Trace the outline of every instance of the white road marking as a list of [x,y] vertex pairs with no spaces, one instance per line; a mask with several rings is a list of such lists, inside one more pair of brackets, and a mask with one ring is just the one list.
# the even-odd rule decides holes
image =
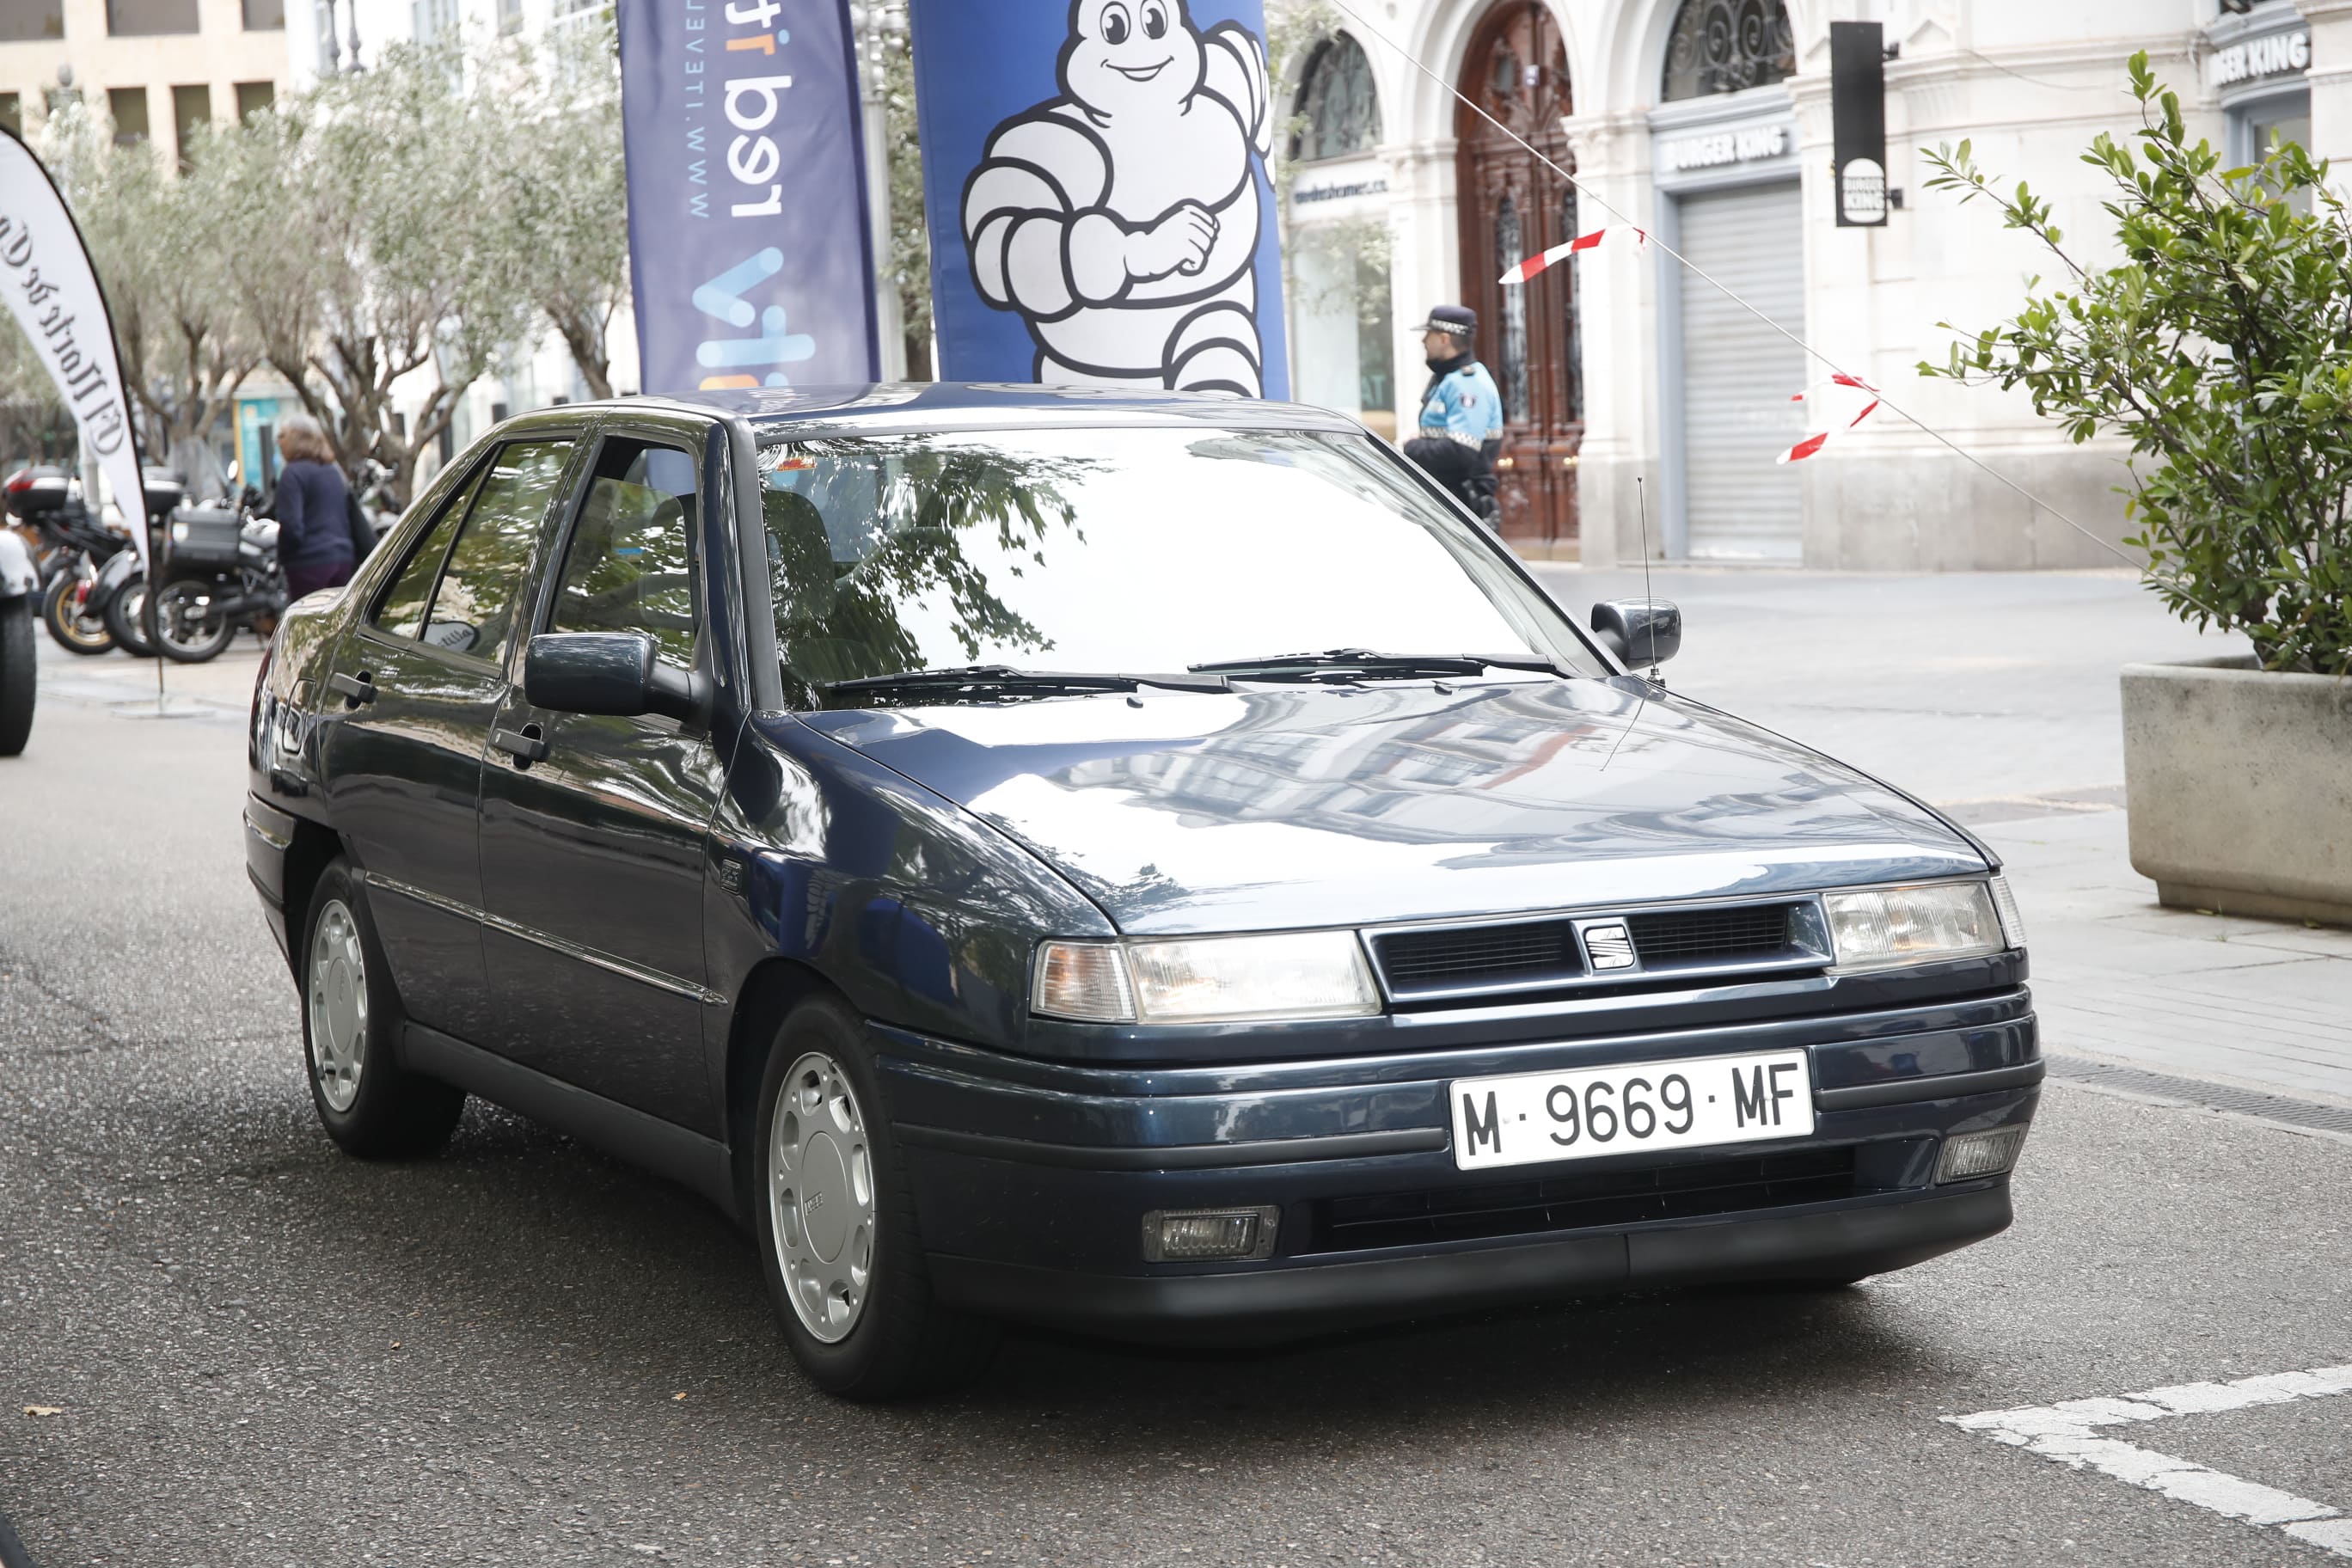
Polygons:
[[2253,1525],[2279,1528],[2284,1535],[2352,1560],[2352,1521],[2341,1510],[2098,1433],[2100,1428],[2144,1423],[2181,1415],[2220,1413],[2352,1393],[2352,1363],[2307,1371],[2266,1374],[2222,1384],[2199,1383],[2167,1386],[2125,1396],[2077,1399],[2049,1406],[1991,1411],[1943,1418],[1947,1423],[2077,1468],[2087,1468]]

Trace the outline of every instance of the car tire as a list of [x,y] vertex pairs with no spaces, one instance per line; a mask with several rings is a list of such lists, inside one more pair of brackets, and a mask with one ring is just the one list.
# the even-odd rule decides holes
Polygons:
[[899,1155],[862,1020],[841,1001],[817,996],[795,1006],[779,1028],[759,1092],[749,1208],[772,1304],[797,1363],[819,1389],[845,1398],[875,1402],[948,1389],[975,1378],[994,1356],[997,1327],[945,1307],[932,1292],[908,1171]]
[[73,573],[63,573],[52,581],[43,596],[42,617],[50,637],[60,647],[79,656],[98,656],[112,651],[116,644],[102,617],[84,615],[75,591],[83,584]]
[[0,600],[0,756],[20,755],[28,742],[36,709],[37,678],[32,608],[29,595]]
[[329,1137],[346,1152],[365,1159],[396,1159],[430,1154],[446,1143],[464,1110],[464,1091],[405,1069],[398,1058],[397,1045],[403,1015],[356,877],[346,861],[338,858],[322,873],[305,909],[297,976],[303,1026],[306,1070],[318,1115]]

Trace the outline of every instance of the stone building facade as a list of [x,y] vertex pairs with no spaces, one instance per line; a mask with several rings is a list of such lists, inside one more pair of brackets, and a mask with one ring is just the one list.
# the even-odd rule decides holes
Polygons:
[[[1928,189],[1925,150],[1969,139],[1982,167],[2034,184],[2086,260],[2105,255],[2102,175],[2079,160],[2093,136],[2136,124],[2124,61],[2140,48],[2189,106],[2194,128],[2241,159],[2274,132],[2352,162],[2352,0],[1348,0],[1325,40],[1293,61],[1287,88],[1304,123],[1287,184],[1294,384],[1302,398],[1362,413],[1379,429],[1411,423],[1425,377],[1415,327],[1433,302],[1465,301],[1481,313],[1481,353],[1507,391],[1506,530],[1526,548],[1606,563],[1639,559],[1644,534],[1655,558],[1864,569],[1997,569],[2114,564],[2114,557],[1890,410],[1804,464],[1772,461],[1809,430],[1798,394],[1830,374],[1777,326],[1885,390],[1895,405],[2110,542],[2125,535],[2123,451],[2107,442],[2076,447],[2016,396],[1918,376],[1918,361],[1945,359],[1953,332],[2004,320],[2050,260],[1990,210]],[[1832,204],[1829,23],[1876,21],[1885,30],[1889,224],[1838,227]],[[1655,237],[1646,248],[1612,239],[1519,289],[1495,284],[1506,266],[1561,239],[1620,221]],[[1465,104],[1455,89],[1580,179],[1581,194]]]

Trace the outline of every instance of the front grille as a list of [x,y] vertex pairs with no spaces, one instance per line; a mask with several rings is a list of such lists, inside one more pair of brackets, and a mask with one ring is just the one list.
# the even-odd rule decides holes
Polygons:
[[1380,959],[1392,990],[1401,991],[1551,978],[1578,974],[1581,970],[1570,924],[1563,920],[1401,933],[1377,938]]
[[1321,1200],[1315,1206],[1307,1251],[1338,1252],[1529,1235],[1728,1214],[1848,1197],[1859,1191],[1853,1147],[1808,1149],[1743,1159],[1717,1160],[1652,1169],[1601,1172],[1465,1188]]
[[1790,946],[1790,908],[1785,904],[1638,914],[1629,917],[1626,922],[1643,965],[1727,962],[1742,958],[1779,954]]

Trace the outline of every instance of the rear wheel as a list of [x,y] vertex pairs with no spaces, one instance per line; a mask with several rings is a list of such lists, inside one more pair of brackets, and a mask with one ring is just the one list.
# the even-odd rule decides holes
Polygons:
[[28,595],[0,601],[0,757],[20,754],[29,739],[37,699],[36,651],[31,603]]
[[73,572],[65,572],[55,578],[44,593],[41,617],[51,639],[68,651],[81,656],[102,655],[117,646],[101,616],[89,614],[86,608],[86,594],[89,579]]
[[816,997],[795,1007],[780,1029],[760,1092],[755,1149],[757,1187],[751,1207],[772,1303],[797,1361],[820,1389],[849,1398],[877,1401],[954,1386],[983,1370],[996,1347],[996,1326],[947,1309],[931,1292],[910,1186],[898,1156],[863,1029],[855,1013],[835,999]]
[[124,651],[137,658],[154,657],[154,649],[146,631],[147,583],[143,575],[125,583],[106,605],[103,617],[106,629]]
[[153,597],[153,636],[158,652],[178,663],[203,663],[216,658],[231,644],[237,625],[213,607],[216,585],[201,580],[183,578],[167,584]]
[[463,1110],[463,1091],[404,1069],[396,1056],[401,1013],[357,883],[347,862],[338,858],[322,874],[309,901],[298,973],[310,1082],[315,1107],[326,1132],[345,1152],[362,1158],[394,1158],[431,1153],[446,1142]]

